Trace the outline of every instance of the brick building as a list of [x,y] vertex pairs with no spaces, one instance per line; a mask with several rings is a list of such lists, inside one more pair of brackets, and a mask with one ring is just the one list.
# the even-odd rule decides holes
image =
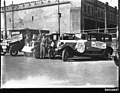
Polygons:
[[[112,28],[117,26],[117,8],[115,7],[111,7],[107,2],[106,4],[101,2],[97,0],[59,0],[59,9],[61,14],[60,23],[60,32],[62,33],[66,32],[77,33],[81,32],[81,30],[94,29],[101,28],[105,28],[105,11],[106,9],[107,20],[106,18],[107,26],[108,28]],[[25,3],[15,4],[7,6],[6,7],[6,13],[7,25],[7,29],[22,28],[30,28],[44,30],[49,30],[50,32],[50,33],[58,31],[59,26],[58,23],[58,0],[38,0],[40,1],[27,2]],[[2,17],[4,18],[4,7],[2,7],[1,10]]]
[[82,0],[82,6],[81,4],[82,10],[81,8],[82,20],[82,27],[80,28],[85,29],[94,29],[101,28],[105,28],[105,11],[106,13],[106,18],[107,28],[113,28],[117,26],[117,7],[113,7],[109,6],[110,5],[106,2],[107,3],[103,3],[97,0]]

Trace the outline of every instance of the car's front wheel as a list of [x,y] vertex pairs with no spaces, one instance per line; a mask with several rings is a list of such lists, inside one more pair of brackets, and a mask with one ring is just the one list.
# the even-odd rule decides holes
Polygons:
[[10,52],[11,57],[12,56],[16,56],[18,53],[18,51],[17,46],[13,45],[12,47],[11,45]]
[[62,59],[63,61],[67,61],[68,59],[69,54],[67,50],[68,49],[64,49],[62,53]]

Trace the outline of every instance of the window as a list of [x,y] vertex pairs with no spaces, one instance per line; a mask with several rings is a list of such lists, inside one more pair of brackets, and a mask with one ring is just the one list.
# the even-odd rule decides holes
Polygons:
[[105,41],[108,42],[108,41],[112,41],[112,36],[108,35],[105,35]]
[[92,7],[92,14],[94,14],[94,7]]
[[85,14],[86,12],[87,8],[86,10],[86,5],[84,5],[84,10]]
[[98,8],[98,17],[100,17],[100,10]]
[[90,14],[90,6],[88,6],[88,14]]
[[11,19],[9,19],[9,22],[11,22]]
[[32,16],[32,22],[34,20],[34,16]]
[[101,16],[103,19],[104,16],[103,11],[101,11]]
[[110,19],[110,13],[108,13],[108,19]]
[[22,23],[23,20],[20,18],[19,19],[19,23]]
[[111,13],[111,20],[113,20],[113,15]]
[[95,34],[89,34],[87,38],[88,38],[88,40],[94,41],[98,40],[97,35]]

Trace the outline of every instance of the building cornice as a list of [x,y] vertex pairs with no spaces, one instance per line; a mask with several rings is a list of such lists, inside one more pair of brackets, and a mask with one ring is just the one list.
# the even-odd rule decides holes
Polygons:
[[[48,0],[48,2],[44,2],[36,1],[29,2],[17,4],[6,6],[6,12],[18,11],[23,10],[31,9],[36,8],[46,7],[58,5],[58,2],[51,2]],[[62,1],[64,2],[59,2],[59,5],[68,4],[72,3],[69,1]],[[4,7],[1,7],[1,13],[4,13]]]

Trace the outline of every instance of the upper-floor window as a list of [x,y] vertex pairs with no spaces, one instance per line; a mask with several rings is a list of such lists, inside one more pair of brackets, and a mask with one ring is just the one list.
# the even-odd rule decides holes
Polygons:
[[110,13],[108,13],[108,19],[110,19]]
[[90,14],[90,6],[88,6],[88,14]]
[[113,20],[113,14],[111,14],[111,20]]
[[98,17],[100,17],[100,10],[98,8]]
[[92,7],[92,14],[94,14],[94,7]]
[[32,16],[32,22],[34,20],[34,16]]
[[11,22],[11,19],[9,19],[9,22]]
[[101,18],[105,17],[104,16],[104,12],[102,10],[101,12]]
[[86,14],[87,9],[86,4],[84,4],[84,11]]

